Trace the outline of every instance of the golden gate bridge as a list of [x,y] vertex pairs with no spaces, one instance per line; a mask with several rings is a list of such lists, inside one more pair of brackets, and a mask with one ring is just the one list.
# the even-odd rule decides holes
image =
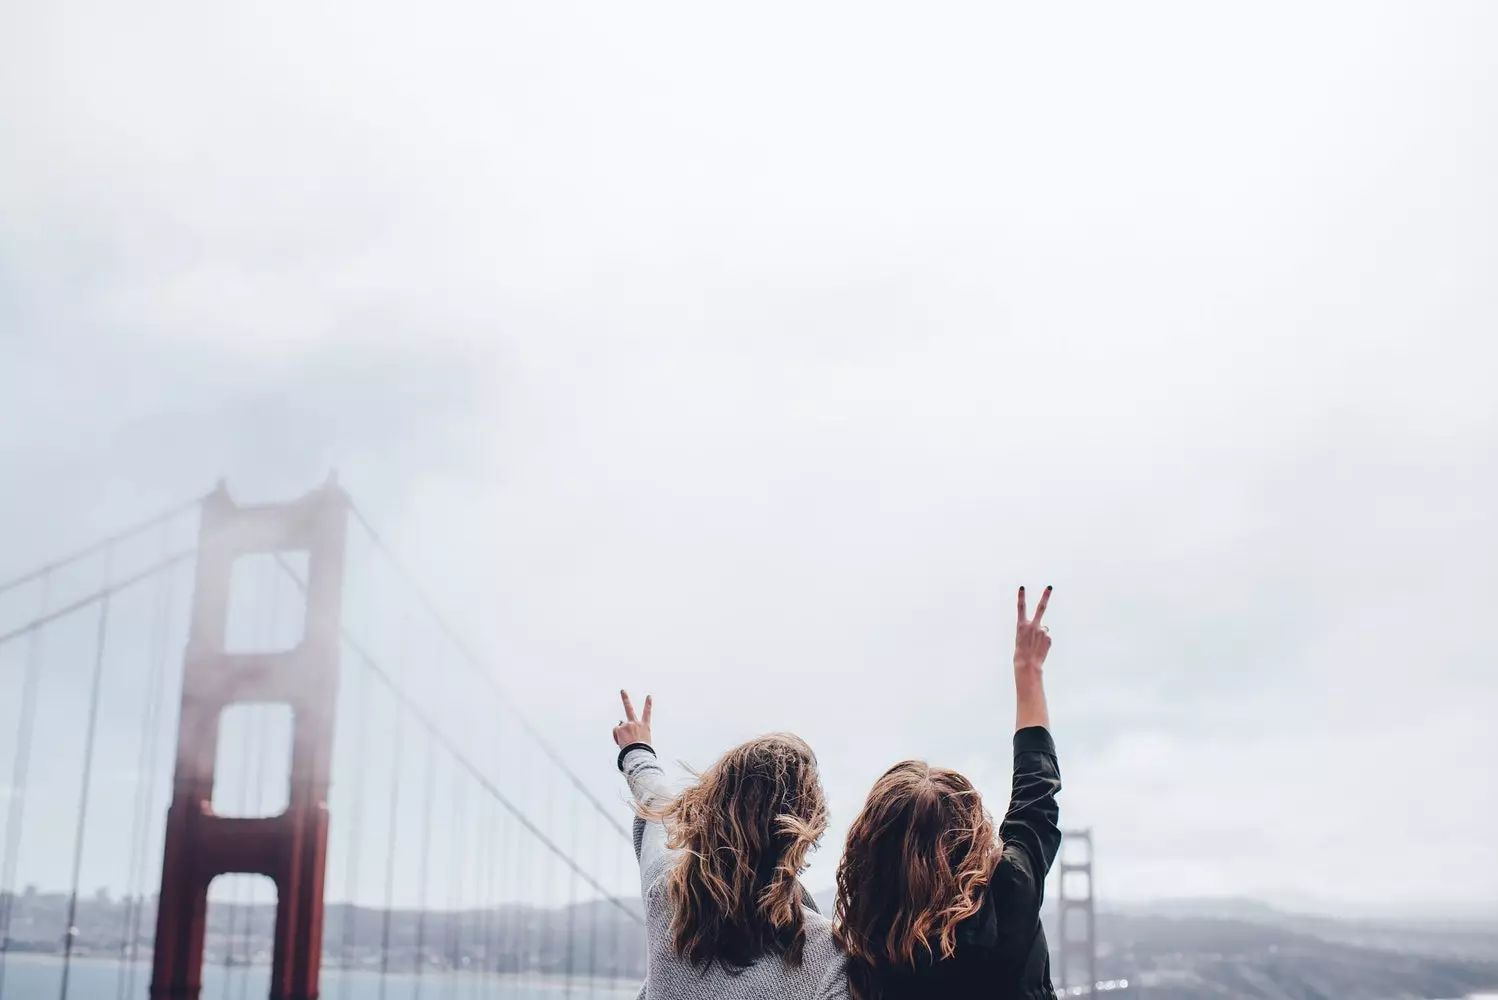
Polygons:
[[[79,996],[80,963],[117,962],[116,995],[134,995],[147,963],[152,998],[191,998],[202,993],[208,937],[228,979],[258,963],[255,904],[238,875],[258,876],[272,886],[274,917],[268,935],[270,997],[316,998],[324,962],[376,976],[439,977],[433,989],[516,977],[572,994],[639,980],[645,956],[626,807],[596,795],[508,696],[489,664],[462,640],[347,494],[333,481],[291,503],[243,505],[223,486],[0,585],[0,663],[15,734],[0,877],[0,998],[15,992],[18,928],[27,900],[16,884],[30,857],[64,876],[66,905],[55,996]],[[125,897],[112,932],[80,917],[90,905],[84,873],[123,882]],[[117,773],[131,760],[128,804]],[[59,729],[66,704],[81,713]],[[42,767],[62,756],[75,768]],[[354,546],[364,549],[356,580]]]
[[[320,994],[326,964],[341,997],[400,998],[634,994],[646,955],[626,805],[596,794],[517,705],[491,664],[466,642],[348,494],[331,478],[322,487],[290,503],[238,504],[224,485],[0,584],[0,713],[0,734],[15,726],[0,882],[0,998],[130,996],[147,987],[153,1000],[196,1000],[204,992],[247,1000],[252,988],[277,1000],[311,1000]],[[1084,833],[1085,860],[1061,865],[1059,985],[1096,982],[1090,838]],[[56,920],[41,919],[34,891],[18,888],[21,873],[38,871],[61,886]],[[49,954],[49,978],[20,985],[17,965],[37,951]],[[121,901],[103,906],[86,885],[122,885]]]

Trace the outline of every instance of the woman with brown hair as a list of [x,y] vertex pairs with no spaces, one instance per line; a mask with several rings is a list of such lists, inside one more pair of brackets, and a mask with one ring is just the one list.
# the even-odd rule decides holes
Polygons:
[[758,737],[730,750],[677,796],[668,792],[651,740],[652,701],[648,696],[639,720],[627,693],[620,691],[626,717],[614,730],[619,769],[625,774],[635,802],[634,843],[640,866],[648,936],[647,976],[639,997],[654,1000],[791,998],[813,1000],[842,996],[841,959],[829,925],[798,881],[807,859],[827,826],[827,811],[814,756],[805,742],[788,733]]
[[1056,799],[1061,781],[1051,736],[1041,670],[1052,641],[1042,621],[1052,590],[1047,586],[1032,619],[1027,619],[1024,587],[1019,590],[1014,664],[1017,705],[1012,796],[998,835],[977,791],[962,774],[918,761],[899,762],[879,779],[850,830],[837,877],[836,938],[847,954],[847,981],[852,1000],[916,1000],[920,998],[1053,998],[1048,951],[1039,916],[1045,879],[1061,844]]

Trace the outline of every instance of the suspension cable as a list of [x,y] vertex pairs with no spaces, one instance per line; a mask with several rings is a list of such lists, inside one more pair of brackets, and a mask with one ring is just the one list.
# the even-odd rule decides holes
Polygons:
[[[395,684],[391,676],[352,635],[347,627],[340,627],[342,639],[349,648],[427,731],[431,739],[442,746],[493,797],[529,832],[548,850],[599,892],[606,894],[606,889],[571,858],[508,797],[467,757],[445,736],[441,727],[403,690]],[[645,923],[642,917],[615,898],[611,903],[638,923]],[[285,560],[276,554],[277,561],[299,586],[305,588],[305,584]]]
[[631,839],[631,834],[616,819],[608,806],[597,797],[570,767],[539,730],[520,709],[518,704],[499,682],[483,658],[461,638],[457,631],[442,614],[415,576],[399,558],[358,507],[350,502],[349,508],[356,520],[365,530],[411,589],[421,605],[467,664],[508,708],[526,732],[569,781],[617,831],[624,838]]
[[[407,709],[417,720],[489,794],[499,801],[543,846],[597,890],[605,891],[597,880],[578,866],[559,846],[532,821],[487,777],[442,734],[441,728],[402,691],[394,688],[387,673],[356,642],[345,635],[345,641],[379,680],[392,690]],[[615,905],[637,922],[643,923],[643,919],[616,900]]]
[[36,631],[53,622],[100,601],[105,601],[125,590],[192,557],[196,551],[195,547],[179,551],[134,574],[107,585],[63,607],[41,615],[29,622],[0,635],[0,645]]
[[0,594],[48,575],[57,570],[111,547],[152,527],[172,520],[179,515],[200,505],[203,501],[202,496],[186,501],[73,552],[66,556],[34,569],[0,584]]

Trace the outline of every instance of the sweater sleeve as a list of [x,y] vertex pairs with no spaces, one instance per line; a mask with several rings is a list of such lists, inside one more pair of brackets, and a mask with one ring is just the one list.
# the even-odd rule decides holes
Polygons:
[[[647,808],[657,807],[669,800],[670,794],[664,775],[653,748],[642,743],[627,748],[620,756],[620,765],[636,805]],[[647,819],[636,814],[633,823],[633,844],[640,868],[642,894],[647,896],[651,887],[668,866],[675,853],[666,847],[666,833],[662,822]]]
[[1061,836],[1056,798],[1061,786],[1056,750],[1051,735],[1044,727],[1027,727],[1014,735],[1014,762],[1011,801],[999,831],[1003,847],[1003,879],[995,879],[995,889],[1002,885],[1009,894],[1008,916],[1027,922],[1037,919],[1042,902],[1045,879],[1059,851]]

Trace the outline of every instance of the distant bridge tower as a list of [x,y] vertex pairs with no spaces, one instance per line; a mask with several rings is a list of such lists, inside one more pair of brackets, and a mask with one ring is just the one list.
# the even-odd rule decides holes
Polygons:
[[[323,488],[287,505],[241,506],[232,501],[223,484],[203,502],[190,633],[185,654],[173,799],[168,812],[150,995],[153,1000],[197,1000],[201,991],[208,886],[218,874],[264,874],[277,885],[270,1000],[313,1000],[318,996],[323,925],[324,880],[328,835],[327,799],[338,679],[347,497],[331,478]],[[288,806],[280,816],[230,819],[212,811],[220,714],[234,703],[289,704],[294,718]],[[297,646],[282,652],[228,653],[226,641],[233,564],[240,555],[306,553],[304,635]]]
[[[1091,830],[1064,831],[1059,868],[1058,919],[1059,953],[1058,988],[1061,993],[1085,985],[1085,992],[1091,995],[1097,982],[1096,960],[1097,956],[1093,871],[1093,846]],[[1082,856],[1068,858],[1069,844],[1081,844],[1083,849]]]

